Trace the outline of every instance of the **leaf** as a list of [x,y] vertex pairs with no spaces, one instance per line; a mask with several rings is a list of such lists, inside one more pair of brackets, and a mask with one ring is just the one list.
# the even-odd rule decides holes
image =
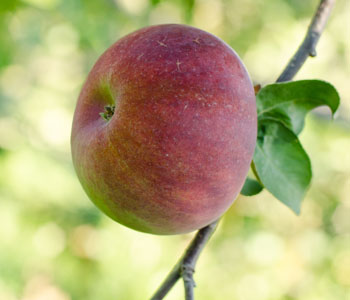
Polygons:
[[257,95],[257,100],[258,120],[261,121],[266,119],[275,120],[283,123],[288,128],[298,135],[304,127],[304,121],[306,113],[319,106],[326,105],[331,109],[332,114],[334,114],[338,107],[340,101],[339,96],[335,88],[329,83],[319,80],[302,80],[298,81],[272,84],[266,86],[259,91]]
[[287,127],[283,123],[267,119],[259,122],[258,136],[257,143],[254,155],[254,163],[259,177],[265,188],[269,190],[274,196],[293,210],[296,214],[300,213],[301,202],[308,188],[312,177],[311,166],[308,156],[301,145],[296,135]]
[[322,105],[326,105],[331,109],[332,115],[336,112],[340,101],[339,96],[335,88],[330,84],[326,82],[318,80],[302,80],[302,81],[279,83],[268,85],[261,89],[256,88],[257,94],[258,126],[258,137],[252,165],[253,170],[259,183],[268,190],[278,199],[289,207],[299,215],[301,203],[309,186],[312,176],[310,160],[299,141],[297,136],[304,127],[304,121],[306,113],[315,108]]
[[259,193],[263,190],[263,188],[258,181],[255,180],[248,177],[247,177],[242,189],[240,193],[245,196],[251,196],[255,195]]

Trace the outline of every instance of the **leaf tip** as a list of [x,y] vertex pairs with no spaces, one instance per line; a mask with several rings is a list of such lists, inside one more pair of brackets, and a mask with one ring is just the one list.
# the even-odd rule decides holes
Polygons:
[[293,205],[289,206],[292,211],[298,216],[300,216],[301,212],[301,207],[298,203],[297,205]]

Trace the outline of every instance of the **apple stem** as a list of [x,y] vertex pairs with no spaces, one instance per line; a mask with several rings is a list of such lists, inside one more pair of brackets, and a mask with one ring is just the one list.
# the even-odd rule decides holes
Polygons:
[[[211,224],[199,230],[181,258],[173,268],[159,288],[150,300],[162,300],[180,278],[183,278],[185,290],[185,300],[193,300],[194,298],[193,290],[195,286],[195,283],[193,279],[193,274],[195,270],[196,263],[200,254],[217,227],[219,219]],[[296,74],[309,56],[313,57],[316,56],[316,46],[330,15],[335,0],[321,0],[309,26],[305,38],[294,55],[277,80],[277,82],[290,81]]]
[[261,180],[257,172],[254,161],[252,160],[251,164],[250,166],[253,173],[256,179],[261,186],[264,187],[264,185]]
[[193,273],[195,272],[195,267],[200,254],[214,232],[218,224],[218,220],[199,230],[181,258],[173,268],[159,288],[155,293],[151,299],[152,300],[162,300],[180,278],[182,278],[184,282],[185,292],[185,300],[194,300],[194,295],[193,291],[195,284],[193,277]]

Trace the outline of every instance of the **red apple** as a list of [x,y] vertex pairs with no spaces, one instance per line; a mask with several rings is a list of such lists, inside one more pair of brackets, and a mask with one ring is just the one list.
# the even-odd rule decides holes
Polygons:
[[239,57],[226,43],[211,34],[192,27],[181,25],[159,25],[141,29],[119,40],[100,57],[87,78],[79,97],[74,117],[71,141],[73,162],[81,184],[92,201],[105,213],[118,222],[136,230],[156,234],[176,234],[189,232],[201,228],[219,218],[230,206],[242,187],[250,165],[256,142],[257,120],[254,90],[247,72]]

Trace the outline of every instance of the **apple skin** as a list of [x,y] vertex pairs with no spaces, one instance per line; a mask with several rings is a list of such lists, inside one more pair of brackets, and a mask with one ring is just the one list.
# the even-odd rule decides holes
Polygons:
[[[167,24],[147,27],[130,34],[113,44],[98,60],[89,74],[80,94],[75,112],[71,137],[72,157],[79,180],[90,199],[106,214],[117,222],[139,231],[155,234],[177,234],[189,232],[203,227],[219,218],[230,206],[240,191],[247,175],[256,143],[257,123],[256,107],[254,90],[247,71],[236,53],[220,39],[204,31],[184,25]],[[114,115],[107,121],[100,116],[106,105],[115,105]]]

